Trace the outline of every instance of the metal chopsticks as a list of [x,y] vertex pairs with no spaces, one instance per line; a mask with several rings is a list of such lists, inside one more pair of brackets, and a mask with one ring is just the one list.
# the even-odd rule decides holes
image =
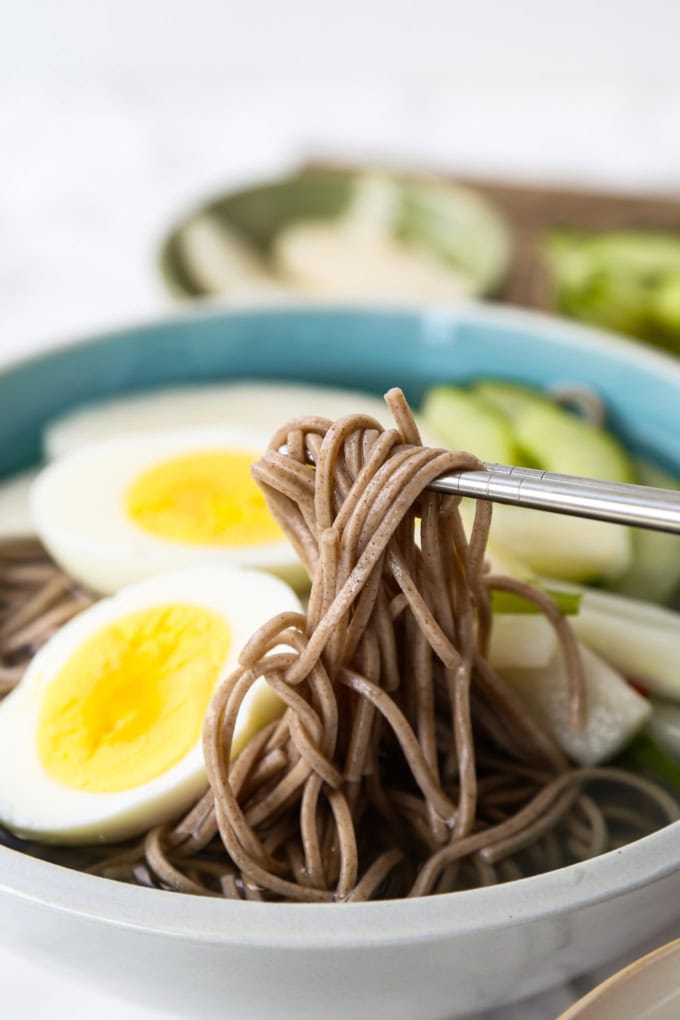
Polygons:
[[429,488],[442,493],[462,495],[502,503],[667,532],[680,533],[680,491],[559,474],[534,469],[491,463],[486,463],[484,471],[461,472],[443,476],[433,482]]
[[[585,518],[680,534],[680,491],[559,474],[535,469],[485,462],[485,470],[461,472],[444,475],[432,482],[429,488],[441,493],[458,495]],[[287,453],[286,446],[281,446],[279,453]]]

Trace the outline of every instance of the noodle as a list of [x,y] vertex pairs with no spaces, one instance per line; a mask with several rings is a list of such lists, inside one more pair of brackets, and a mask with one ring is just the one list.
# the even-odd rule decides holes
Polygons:
[[[469,538],[462,527],[458,498],[429,492],[428,484],[443,473],[483,468],[471,454],[423,448],[403,393],[393,390],[386,397],[397,427],[386,431],[371,417],[356,414],[333,423],[321,418],[297,418],[278,431],[253,473],[273,513],[313,578],[308,613],[283,613],[260,628],[241,652],[238,669],[217,689],[206,714],[203,743],[209,788],[184,818],[124,847],[83,849],[84,866],[101,875],[196,894],[236,898],[328,902],[425,895],[514,879],[590,857],[679,816],[675,800],[648,780],[613,768],[573,769],[551,735],[536,722],[486,657],[493,623],[489,592],[507,590],[531,600],[553,625],[565,663],[572,726],[584,725],[584,680],[577,642],[549,596],[525,583],[487,573],[484,559],[491,514],[490,504],[479,502]],[[31,543],[0,548],[0,690],[15,685],[31,655],[63,621],[90,601]],[[284,703],[283,717],[257,733],[232,762],[231,750],[237,715],[247,693],[263,677]],[[641,812],[627,813],[610,791],[625,788],[644,804]]]
[[34,540],[13,540],[0,543],[0,694],[5,694],[19,683],[28,664],[35,653],[62,624],[94,602],[94,597],[72,581],[65,573],[48,559],[41,545]]

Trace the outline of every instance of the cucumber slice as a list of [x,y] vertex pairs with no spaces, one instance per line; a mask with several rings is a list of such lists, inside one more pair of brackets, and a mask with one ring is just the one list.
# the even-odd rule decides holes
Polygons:
[[[468,391],[453,387],[438,387],[427,394],[422,414],[431,430],[440,433],[446,445],[467,448],[486,460],[534,466],[550,471],[622,481],[632,481],[636,477],[632,461],[618,441],[602,428],[561,408],[539,392],[517,384],[485,379]],[[495,506],[491,535],[494,542],[525,563],[531,572],[576,581],[618,578],[630,568],[632,560],[632,543],[629,531],[619,526],[507,506]]]
[[[630,569],[612,585],[616,591],[639,599],[660,602],[668,600],[680,583],[680,541],[676,535],[642,529],[631,529],[633,560]],[[636,466],[639,481],[645,485],[670,489],[680,489],[680,481],[646,461],[637,461]]]
[[657,325],[668,334],[677,337],[676,350],[680,344],[680,267],[674,273],[670,274],[658,287],[654,294],[651,312]]
[[550,401],[535,390],[520,384],[490,379],[477,382],[472,388],[472,392],[488,403],[493,404],[495,408],[513,421],[520,413],[530,406],[551,406]]
[[556,304],[567,315],[639,337],[675,351],[680,350],[680,236],[659,231],[629,230],[591,234],[569,231],[553,231],[545,242],[545,252],[554,280]]
[[524,466],[535,465],[554,472],[576,474],[616,481],[632,481],[635,477],[634,467],[623,447],[609,432],[557,405],[549,398],[536,391],[521,385],[488,380],[475,385],[473,392],[511,419],[514,437]]
[[430,430],[441,437],[441,441],[450,449],[467,450],[483,460],[500,463],[516,463],[516,450],[511,427],[506,417],[491,404],[473,393],[453,386],[438,386],[428,390],[421,411],[421,416]]
[[531,404],[518,414],[514,423],[515,440],[520,448],[528,453],[532,460],[547,470],[563,473],[623,482],[634,481],[635,474],[631,460],[621,445],[612,435],[590,422],[569,413],[552,404]]
[[630,566],[632,560],[631,543],[627,529],[606,523],[550,514],[541,511],[509,506],[495,506],[491,534],[494,543],[511,551],[512,556],[528,566],[531,573],[574,581],[615,578],[624,573]]
[[[538,576],[582,583],[593,580],[609,580],[619,577],[630,568],[632,561],[632,546],[628,528],[573,517],[555,515],[532,509],[495,504],[487,555],[494,572],[529,580]],[[467,531],[471,528],[474,512],[473,500],[463,500],[460,508]]]
[[[634,481],[635,474],[632,462],[619,442],[603,429],[557,406],[547,399],[526,388],[509,384],[486,382],[479,391],[510,415],[521,462],[555,472],[622,481]],[[547,514],[508,506],[495,507],[492,535],[499,544],[506,547],[538,573],[574,580],[618,577],[630,567],[632,557],[631,536],[627,530],[615,525]]]

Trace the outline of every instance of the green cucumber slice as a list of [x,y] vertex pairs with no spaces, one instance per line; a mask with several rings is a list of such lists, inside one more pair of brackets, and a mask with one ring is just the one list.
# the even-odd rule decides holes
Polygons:
[[473,393],[454,386],[438,386],[428,390],[421,411],[421,416],[430,430],[438,435],[448,448],[469,451],[483,460],[500,463],[515,463],[516,450],[511,427],[506,417],[492,405]]

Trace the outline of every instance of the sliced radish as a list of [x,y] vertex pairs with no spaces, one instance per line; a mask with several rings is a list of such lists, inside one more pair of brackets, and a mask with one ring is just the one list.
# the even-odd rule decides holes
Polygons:
[[552,732],[562,748],[572,759],[583,765],[592,765],[607,760],[616,754],[651,717],[651,707],[648,701],[635,692],[619,673],[593,652],[581,645],[586,684],[586,723],[583,729],[577,730],[570,725],[567,678],[562,656],[559,650],[547,665],[534,669],[509,668],[502,671],[526,705],[527,709]]
[[489,661],[495,669],[518,668],[537,668],[547,665],[556,651],[557,641],[554,629],[543,615],[514,614],[495,614],[489,651]]

